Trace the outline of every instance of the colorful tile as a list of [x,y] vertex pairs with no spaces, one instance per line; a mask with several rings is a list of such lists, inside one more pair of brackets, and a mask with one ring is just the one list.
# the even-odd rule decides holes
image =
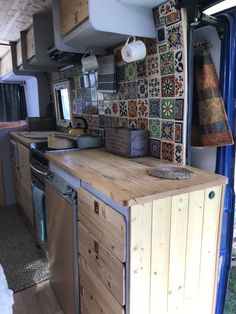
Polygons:
[[136,63],[134,62],[129,63],[125,64],[125,80],[128,81],[134,81],[136,80],[137,72]]
[[164,97],[174,97],[175,95],[175,76],[173,75],[168,75],[170,76],[165,76],[161,77],[161,96]]
[[108,116],[106,116],[105,119],[105,127],[107,128],[111,128],[112,126],[112,117]]
[[175,145],[175,163],[182,164],[183,164],[183,145],[177,144],[179,145]]
[[134,129],[138,128],[138,119],[128,119],[128,127]]
[[125,62],[122,57],[121,52],[121,48],[123,47],[118,47],[114,49],[115,61],[117,65],[121,65],[126,63]]
[[84,101],[87,102],[91,101],[92,99],[91,93],[91,89],[89,88],[84,88],[83,97],[84,97]]
[[160,55],[160,69],[161,75],[165,75],[172,74],[175,72],[174,59],[174,55],[173,51],[169,51],[169,52],[164,53]]
[[143,129],[148,130],[148,119],[146,118],[138,118],[138,128]]
[[145,60],[137,62],[137,79],[142,79],[146,78],[147,74],[147,72],[146,61]]
[[116,69],[116,73],[117,83],[120,83],[125,81],[125,65],[119,65],[121,66],[117,66]]
[[148,104],[148,100],[146,99],[141,99],[143,100],[138,100],[138,116],[141,117],[148,117],[149,113],[148,106],[149,108]]
[[161,118],[164,119],[171,119],[173,120],[175,116],[175,100],[173,99],[168,98],[168,99],[165,98],[161,100]]
[[174,144],[166,142],[162,142],[161,145],[161,159],[167,160],[173,162],[174,160],[175,148]]
[[175,122],[175,143],[183,143],[183,123],[179,122]]
[[119,127],[119,117],[111,117],[111,121],[112,125],[113,128],[118,127]]
[[127,101],[120,101],[119,104],[119,109],[120,117],[127,117],[128,113],[128,106]]
[[99,115],[99,128],[105,128],[106,124],[106,119],[105,115]]
[[168,26],[175,23],[179,22],[181,18],[180,11],[179,10],[171,12],[166,15],[166,25],[168,25]]
[[160,25],[160,20],[159,7],[154,7],[152,12],[153,12],[154,23],[156,28],[158,28]]
[[149,119],[149,128],[150,138],[159,139],[160,139],[160,120],[158,119]]
[[128,117],[132,118],[136,118],[137,116],[137,101],[135,100],[132,100],[128,101]]
[[160,159],[161,155],[161,141],[159,140],[150,139],[150,155],[154,156],[155,157]]
[[129,127],[128,126],[128,119],[126,118],[120,118],[119,121],[119,126],[125,128]]
[[110,106],[111,110],[111,116],[119,116],[119,102],[117,101],[112,101],[111,104],[111,108]]
[[166,39],[166,35],[164,34],[166,34],[166,30],[164,26],[163,26],[158,29],[157,30],[157,43],[159,44],[164,43]]
[[183,58],[183,52],[184,51],[180,50],[176,52],[175,53],[175,71],[178,73],[182,73],[184,69]]
[[127,94],[126,98],[129,99],[136,99],[137,97],[137,83],[135,82],[129,82],[127,83],[128,87]]
[[105,110],[105,115],[110,116],[111,114],[111,101],[103,101]]
[[147,51],[147,55],[156,54],[157,52],[157,46],[156,41],[155,39],[143,38],[142,39],[144,42],[146,46]]
[[173,121],[163,120],[161,122],[161,139],[163,140],[170,141],[174,141],[174,126],[175,126]]
[[176,11],[176,4],[175,0],[170,0],[172,1],[169,1],[163,4],[159,7],[159,12],[160,16],[164,16],[172,12]]
[[167,44],[165,43],[166,44],[158,45],[158,50],[159,54],[167,52]]
[[92,127],[95,129],[99,129],[99,116],[93,116],[92,119]]
[[91,100],[94,101],[98,101],[98,98],[97,89],[98,88],[95,87],[91,88]]
[[160,103],[160,99],[149,99],[149,117],[152,118],[160,118],[160,110],[161,108]]
[[137,98],[141,99],[142,98],[148,98],[148,82],[145,78],[144,80],[138,80],[137,83]]
[[86,121],[87,119],[88,128],[92,128],[93,127],[92,123],[93,121],[92,120],[92,116],[91,115],[87,115],[86,117],[85,115]]
[[105,112],[106,106],[104,102],[105,101],[98,101],[98,114],[101,115],[105,115]]
[[183,46],[183,33],[181,23],[176,23],[178,24],[175,24],[166,28],[168,48],[170,50],[177,50],[182,48]]
[[183,97],[184,95],[184,78],[183,74],[180,74],[175,77],[175,96],[178,97]]
[[149,98],[155,98],[160,96],[160,83],[159,78],[151,78],[150,80],[149,78],[148,85],[148,92]]
[[118,84],[117,92],[118,94],[118,99],[122,100],[126,99],[128,88],[127,83],[120,83],[122,84]]
[[184,118],[184,99],[176,99],[175,102],[175,120],[183,120]]
[[153,55],[147,56],[146,61],[147,69],[147,73],[149,77],[158,75],[160,72],[159,67],[159,63],[158,54]]

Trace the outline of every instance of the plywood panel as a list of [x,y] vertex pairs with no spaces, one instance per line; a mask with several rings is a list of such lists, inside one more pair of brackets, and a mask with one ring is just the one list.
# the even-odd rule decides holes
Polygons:
[[87,229],[89,229],[100,242],[118,258],[121,262],[125,262],[126,240],[126,234],[125,219],[122,215],[112,208],[88,192],[83,189],[78,189],[78,215],[79,219]]
[[168,283],[169,275],[168,277],[169,265],[170,237],[171,208],[172,203],[171,198],[168,198],[159,200],[153,202],[153,210],[152,233],[152,244],[151,267],[151,277],[150,310],[150,314],[163,313],[167,313],[168,307]]
[[150,303],[150,287],[151,265],[151,246],[152,224],[152,203],[145,203],[147,204],[136,205],[131,208],[130,225],[130,314],[138,314],[149,313]]
[[103,246],[101,242],[97,240],[91,232],[80,223],[78,223],[78,237],[79,253],[86,261],[106,287],[108,289],[121,305],[125,305],[125,269],[123,264],[109,251]]
[[34,34],[34,30],[32,26],[31,28],[26,34],[27,50],[27,58],[28,60],[34,56],[35,54],[35,45]]
[[22,63],[23,62],[22,57],[21,41],[19,41],[16,45],[16,56],[17,66],[20,66]]
[[[219,252],[217,251],[218,239],[218,232],[220,217],[221,193],[221,186],[209,189],[206,189],[204,204],[205,208],[204,213],[203,229],[202,240],[201,263],[200,272],[199,297],[199,313],[206,313],[213,314],[215,305],[213,304],[214,296],[214,292],[216,288],[215,284],[215,280],[217,275],[216,262],[219,257]],[[210,199],[210,192],[215,194],[214,198]]]
[[186,246],[187,234],[188,212],[188,208],[189,194],[181,194],[183,195],[174,196],[172,199],[171,222],[170,249],[169,272],[168,299],[168,311],[171,313],[183,313],[184,297],[185,271]]

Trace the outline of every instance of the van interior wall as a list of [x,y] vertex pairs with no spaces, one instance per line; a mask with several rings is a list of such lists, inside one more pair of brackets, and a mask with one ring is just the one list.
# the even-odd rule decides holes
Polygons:
[[[209,26],[205,26],[205,27],[198,29],[194,31],[194,44],[203,41],[209,41],[208,46],[211,55],[215,66],[216,72],[219,79],[220,66],[220,62],[221,42],[215,27]],[[192,156],[191,165],[195,167],[200,168],[207,170],[211,172],[215,172],[216,162],[216,158],[217,148],[213,147],[191,147],[192,152],[191,154]]]
[[38,117],[39,115],[39,106],[38,83],[36,78],[33,77],[27,80],[26,79],[26,83],[24,86],[26,100],[28,117]]

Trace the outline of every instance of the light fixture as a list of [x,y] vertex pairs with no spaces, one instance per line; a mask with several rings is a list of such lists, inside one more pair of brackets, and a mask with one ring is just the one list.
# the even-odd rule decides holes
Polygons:
[[203,13],[208,15],[212,15],[219,12],[223,11],[232,7],[236,6],[236,4],[235,0],[226,0],[224,1],[223,1],[215,5],[210,7],[207,9],[203,11]]

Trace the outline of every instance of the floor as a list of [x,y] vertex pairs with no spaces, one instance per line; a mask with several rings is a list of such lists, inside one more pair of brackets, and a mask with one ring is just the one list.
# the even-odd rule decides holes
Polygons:
[[226,302],[225,307],[224,314],[235,314],[236,312],[236,261],[235,259],[232,263],[232,267],[230,272],[228,286],[226,298]]
[[14,299],[13,314],[63,314],[63,313],[53,292],[48,281],[45,281],[41,283],[19,292],[14,294]]

